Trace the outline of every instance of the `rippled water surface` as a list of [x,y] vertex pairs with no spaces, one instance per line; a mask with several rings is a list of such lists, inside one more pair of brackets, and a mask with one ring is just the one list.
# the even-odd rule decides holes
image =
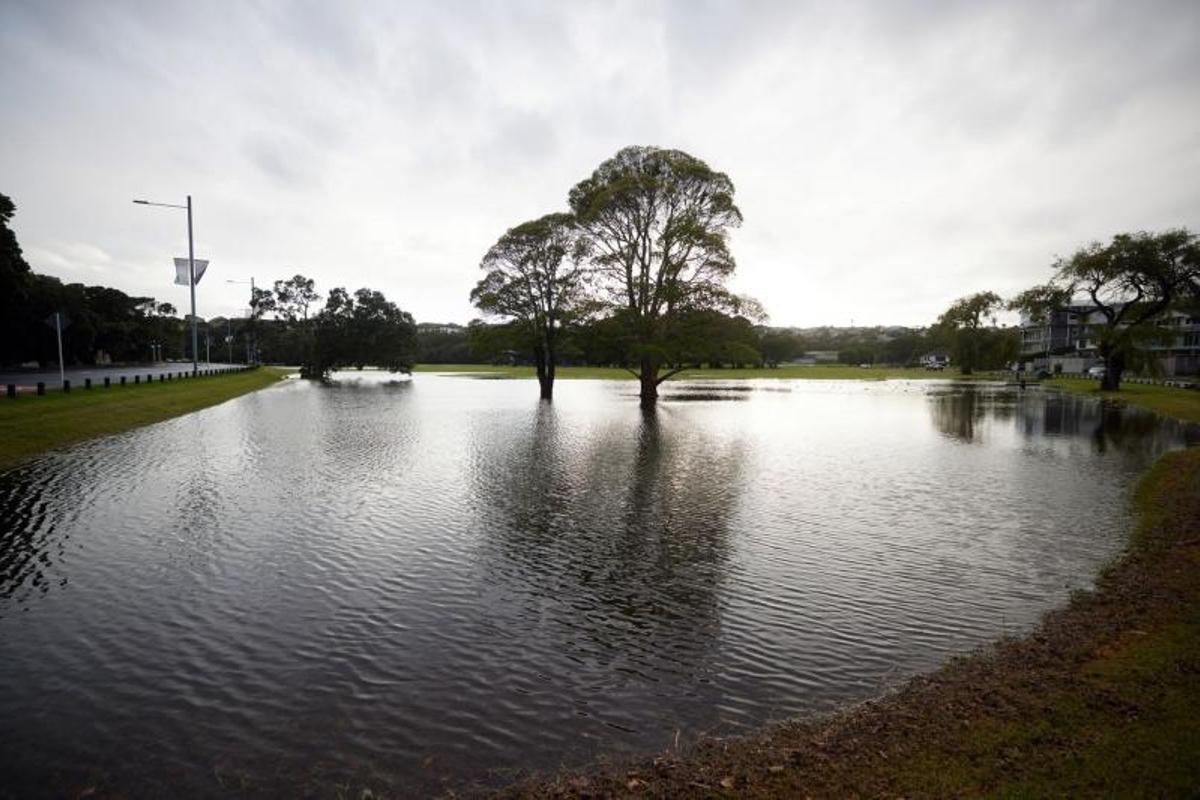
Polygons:
[[425,375],[398,381],[367,373],[328,387],[293,381],[198,413],[56,453],[0,479],[0,788],[23,796],[54,795],[91,786],[141,795],[359,791],[411,794],[469,782],[501,783],[525,769],[574,764],[605,754],[661,749],[705,732],[726,733],[864,697],[981,642],[1026,629],[1121,548],[1128,525],[1126,502],[1133,477],[1187,432],[1146,414],[1043,391],[932,382],[672,382],[653,417],[640,412],[632,383],[560,381],[554,406],[538,405],[534,383]]

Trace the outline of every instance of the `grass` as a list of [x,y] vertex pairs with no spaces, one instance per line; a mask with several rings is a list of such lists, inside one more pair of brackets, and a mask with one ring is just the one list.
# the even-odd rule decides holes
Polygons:
[[40,397],[32,394],[23,394],[14,399],[0,399],[0,470],[7,469],[50,449],[148,424],[217,404],[239,395],[265,387],[281,379],[287,370],[273,368],[260,368],[231,374],[104,388],[98,387],[88,390],[79,387],[68,393],[54,391]]
[[[721,379],[771,379],[863,380],[959,378],[957,373],[938,372],[917,368],[889,367],[860,367],[841,365],[816,365],[812,366],[785,366],[774,368],[713,369],[709,368],[687,369],[675,376],[670,380]],[[454,365],[425,364],[415,367],[416,372],[463,374],[472,373],[507,378],[533,378],[536,372],[532,366]],[[568,380],[584,379],[601,380],[633,380],[635,376],[627,370],[616,367],[557,367],[556,378]]]
[[[727,380],[746,379],[879,380],[900,379],[1011,380],[1011,373],[986,372],[964,377],[955,371],[945,372],[925,370],[921,368],[881,367],[865,368],[841,365],[815,365],[771,368],[719,369],[689,369],[678,374],[671,380],[723,379]],[[1100,392],[1097,380],[1082,378],[1054,378],[1044,382],[1070,391],[1102,397],[1107,400],[1145,407],[1160,414],[1200,423],[1200,391],[1173,387],[1124,383],[1120,392]],[[535,377],[533,366],[453,365],[428,364],[415,367],[416,372],[452,374],[483,374],[491,377],[517,379]],[[633,380],[634,376],[627,370],[611,367],[559,367],[555,377],[566,380]]]
[[1200,390],[1146,384],[1122,383],[1121,388],[1118,392],[1107,392],[1099,390],[1099,380],[1083,378],[1052,378],[1045,383],[1059,386],[1067,390],[1147,408],[1165,416],[1170,416],[1192,422],[1200,422]]
[[620,796],[723,797],[1194,797],[1200,794],[1200,447],[1166,454],[1140,481],[1132,502],[1140,518],[1125,555],[1100,575],[1095,591],[1078,593],[1066,608],[1050,613],[1030,636],[1007,640],[910,681],[897,692],[828,717],[796,720],[749,738],[703,740],[684,755],[669,752],[651,760],[533,779],[505,790],[507,796],[536,797]]

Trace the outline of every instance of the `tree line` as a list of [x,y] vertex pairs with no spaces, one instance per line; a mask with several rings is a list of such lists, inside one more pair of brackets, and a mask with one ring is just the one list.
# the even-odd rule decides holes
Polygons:
[[0,194],[0,364],[58,363],[56,332],[46,321],[55,312],[62,313],[67,323],[63,336],[63,361],[70,363],[95,363],[97,358],[118,361],[147,360],[160,345],[164,354],[181,356],[186,345],[186,326],[171,304],[158,302],[152,298],[131,296],[114,288],[76,283],[65,284],[57,278],[33,272],[26,260],[10,223],[17,209],[10,197]]
[[[0,193],[0,365],[58,363],[56,331],[44,321],[57,311],[68,321],[63,334],[63,360],[67,365],[191,358],[190,317],[180,316],[173,305],[147,297],[131,296],[115,288],[63,282],[57,278],[35,273],[27,262],[10,223],[17,209],[11,198]],[[376,291],[362,288],[352,294],[341,288],[332,289],[322,308],[315,309],[320,298],[311,279],[299,275],[275,282],[271,289],[254,289],[246,318],[198,320],[201,332],[198,357],[231,358],[301,364],[306,375],[323,376],[342,366],[375,366],[396,370],[410,370],[416,358],[416,332],[412,317]]]

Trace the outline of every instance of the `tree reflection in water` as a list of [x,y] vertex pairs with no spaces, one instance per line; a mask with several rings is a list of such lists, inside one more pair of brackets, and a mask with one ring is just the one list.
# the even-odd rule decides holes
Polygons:
[[[590,713],[604,714],[593,702],[601,693],[610,701],[612,693],[665,695],[702,685],[720,629],[721,587],[730,575],[731,521],[742,489],[744,450],[737,438],[709,438],[675,424],[668,409],[628,409],[631,414],[593,432],[584,443],[573,439],[577,432],[551,405],[541,404],[528,424],[514,428],[506,460],[500,468],[477,474],[476,507],[486,529],[480,562],[487,565],[487,579],[505,601],[496,614],[517,614],[515,628],[539,639],[541,652],[560,653],[572,661],[578,679],[569,700]],[[672,721],[634,713],[616,725],[660,725],[668,737]]]

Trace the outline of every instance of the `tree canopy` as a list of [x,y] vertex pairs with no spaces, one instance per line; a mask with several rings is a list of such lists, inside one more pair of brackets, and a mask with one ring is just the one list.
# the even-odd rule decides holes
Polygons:
[[411,315],[401,310],[380,292],[363,288],[350,295],[343,287],[330,290],[324,309],[314,317],[313,345],[301,373],[307,377],[322,378],[337,368],[375,366],[391,371],[410,372],[416,360],[416,326]]
[[1195,301],[1200,294],[1200,244],[1197,236],[1183,228],[1156,233],[1143,232],[1118,234],[1107,244],[1095,242],[1054,263],[1054,274],[1048,283],[1028,289],[1013,299],[1009,306],[1035,318],[1041,318],[1055,310],[1071,307],[1087,320],[1106,368],[1101,387],[1108,390],[1119,390],[1122,374],[1140,344],[1161,336],[1164,312],[1180,303]]
[[979,365],[981,338],[981,330],[987,321],[995,322],[995,313],[1003,307],[1003,299],[993,291],[982,291],[957,300],[940,316],[935,326],[945,333],[951,341],[955,352],[955,358],[963,375],[971,374]]
[[724,286],[736,267],[728,245],[728,233],[741,224],[742,214],[734,203],[734,186],[729,177],[684,151],[647,147],[626,147],[569,190],[569,205],[583,234],[600,299],[620,313],[629,337],[630,351],[638,363],[642,403],[651,405],[657,397],[657,386],[674,372],[659,373],[661,365],[670,360],[665,346],[685,313],[710,310],[738,312],[743,303]]
[[515,321],[524,334],[534,354],[542,399],[552,398],[560,330],[578,317],[585,307],[584,281],[585,273],[580,264],[582,248],[574,218],[571,214],[555,213],[519,225],[506,232],[485,254],[480,267],[487,272],[470,294],[473,304],[486,314]]

